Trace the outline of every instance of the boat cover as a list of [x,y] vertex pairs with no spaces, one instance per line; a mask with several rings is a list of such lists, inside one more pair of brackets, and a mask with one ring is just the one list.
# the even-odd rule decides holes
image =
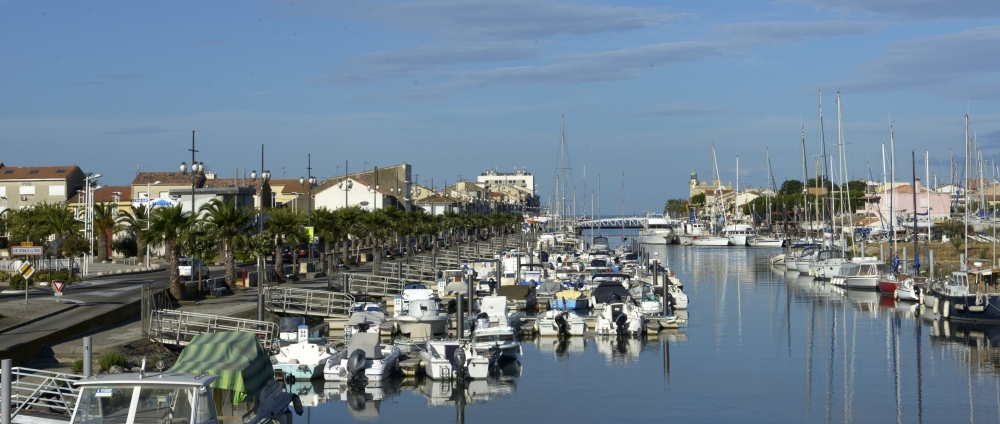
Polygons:
[[540,285],[537,289],[536,293],[543,294],[553,294],[557,293],[563,289],[562,285],[558,282],[553,282],[549,281],[551,282],[546,282]]
[[254,334],[241,332],[221,332],[217,333],[205,333],[195,336],[188,346],[184,348],[170,372],[196,374],[210,374],[222,377],[212,383],[211,387],[233,391],[233,404],[237,405],[246,399],[256,397],[270,380],[274,379],[274,373],[269,356]]
[[346,324],[350,326],[360,324],[379,325],[385,323],[386,319],[384,314],[380,312],[368,311],[357,311],[352,314]]
[[497,288],[497,296],[503,296],[509,299],[518,300],[525,300],[530,292],[530,287],[525,285],[508,285],[506,286],[502,286]]
[[628,291],[620,282],[606,281],[601,283],[598,287],[594,288],[592,292],[595,302],[600,303],[608,303],[612,296],[612,294],[616,294],[623,300],[630,296]]
[[346,348],[349,355],[357,349],[364,351],[366,359],[380,359],[383,357],[381,348],[380,335],[376,333],[358,333],[353,334]]
[[555,297],[558,299],[577,300],[583,298],[581,291],[571,290],[563,290],[555,294]]
[[456,293],[460,293],[464,294],[468,292],[468,286],[463,282],[450,282],[445,288],[445,293],[447,294]]

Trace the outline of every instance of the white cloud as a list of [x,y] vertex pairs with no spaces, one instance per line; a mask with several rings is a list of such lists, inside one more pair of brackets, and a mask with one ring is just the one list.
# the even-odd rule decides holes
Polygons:
[[898,18],[935,19],[953,19],[958,18],[975,19],[988,18],[1000,16],[1000,3],[995,0],[965,0],[958,2],[951,0],[880,0],[876,1],[868,0],[791,0],[792,3],[812,5],[822,9],[832,9],[844,13],[862,13],[888,16]]

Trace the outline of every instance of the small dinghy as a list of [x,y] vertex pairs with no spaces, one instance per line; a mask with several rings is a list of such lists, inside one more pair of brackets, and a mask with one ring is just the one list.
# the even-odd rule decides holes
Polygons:
[[399,369],[399,358],[402,352],[395,346],[382,346],[379,333],[365,332],[353,335],[345,348],[329,360],[324,371],[324,376],[327,381],[379,381]]

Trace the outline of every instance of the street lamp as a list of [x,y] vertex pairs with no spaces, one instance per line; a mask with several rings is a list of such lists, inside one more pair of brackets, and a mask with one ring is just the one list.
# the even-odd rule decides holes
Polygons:
[[[271,175],[269,171],[264,169],[264,146],[262,143],[261,150],[261,166],[262,170],[261,175],[262,179],[258,198],[260,203],[258,218],[258,230],[261,234],[263,231],[264,192],[263,188],[269,180]],[[258,287],[257,318],[260,322],[264,320],[264,305],[263,282],[264,278],[263,263],[263,258],[258,255],[258,274],[257,283]],[[256,180],[257,175],[255,170],[251,172],[251,179]]]
[[[192,181],[191,185],[192,189],[191,195],[192,209],[192,216],[195,216],[196,212],[195,205],[195,188],[198,174],[204,172],[205,168],[204,163],[195,161],[195,153],[199,151],[195,149],[195,132],[193,129],[192,134],[192,146],[189,150],[192,154],[192,158],[191,173]],[[187,174],[187,166],[185,162],[182,162],[179,168],[182,174]]]
[[375,176],[375,180],[373,185],[368,187],[369,191],[373,193],[373,197],[372,210],[374,211],[377,206],[377,198],[380,187],[378,183],[378,168],[374,167]]
[[101,177],[101,174],[88,174],[85,178],[86,201],[85,220],[85,233],[89,241],[89,252],[88,250],[89,260],[84,260],[84,275],[89,274],[89,265],[93,260],[94,229],[93,226],[94,210],[93,194],[96,189],[93,185],[97,182],[95,180]]
[[[0,199],[2,199],[4,204],[4,211],[2,212],[6,212],[8,209],[8,197],[6,196],[0,196]],[[7,223],[7,220],[5,220],[5,228],[4,235],[9,239]]]
[[[306,185],[307,191],[307,225],[311,227],[311,212],[312,208],[311,195],[311,189],[316,185],[317,181],[315,177],[311,175],[311,154],[307,154],[307,178],[300,177],[300,185]],[[312,262],[312,255],[313,239],[310,239],[308,243],[308,261]]]

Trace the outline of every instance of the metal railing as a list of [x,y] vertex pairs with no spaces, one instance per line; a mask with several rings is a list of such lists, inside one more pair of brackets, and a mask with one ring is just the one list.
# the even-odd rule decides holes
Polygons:
[[68,421],[79,398],[79,390],[73,388],[73,384],[84,377],[80,375],[19,367],[12,367],[11,372],[12,380],[10,389],[11,399],[11,417],[13,422],[24,421],[15,419],[19,413],[30,411],[65,414]]
[[[40,259],[31,259],[32,266],[37,270],[63,270],[68,269],[71,259],[66,258],[54,259]],[[17,259],[0,259],[0,270],[16,270],[24,261]],[[81,269],[81,258],[72,258],[73,267],[77,270]]]
[[394,277],[375,276],[367,274],[348,273],[344,275],[346,285],[345,289],[351,293],[356,293],[384,297],[402,294],[404,282]]
[[278,336],[278,327],[276,323],[206,314],[168,310],[154,310],[151,314],[149,328],[147,333],[150,340],[164,344],[170,344],[178,346],[186,346],[196,336],[200,334],[233,331],[254,333],[262,340],[272,340]]
[[273,313],[319,316],[327,318],[341,318],[349,316],[351,307],[355,301],[354,296],[344,293],[320,290],[299,289],[279,286],[277,287],[266,287],[265,292],[265,308]]

